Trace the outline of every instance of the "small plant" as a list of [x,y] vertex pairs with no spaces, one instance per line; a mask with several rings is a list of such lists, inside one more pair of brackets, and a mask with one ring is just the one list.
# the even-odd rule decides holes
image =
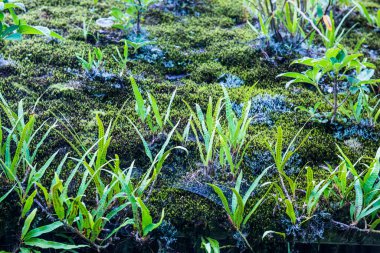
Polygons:
[[285,2],[284,14],[285,18],[284,17],[280,17],[282,20],[282,22],[287,30],[291,35],[293,37],[295,37],[297,34],[300,24],[299,25],[300,22],[297,11],[291,9],[291,7],[289,3],[287,2]]
[[89,74],[90,73],[101,70],[105,63],[103,54],[102,50],[99,48],[95,48],[93,51],[89,50],[87,55],[87,59],[85,59],[83,54],[81,55],[77,54],[76,56],[85,72]]
[[[255,32],[264,35],[268,43],[269,43],[272,38],[277,42],[289,42],[295,45],[296,42],[298,46],[303,41],[309,38],[311,42],[316,32],[322,35],[322,34],[315,24],[320,24],[323,13],[322,3],[317,1],[307,1],[303,0],[299,1],[293,1],[289,0],[273,2],[269,1],[249,0],[244,1],[246,7],[251,14],[259,20],[259,30],[249,22],[248,23]],[[329,4],[325,7],[328,8]]]
[[[313,176],[313,170],[309,167],[307,167],[306,180],[307,184],[303,201],[305,209],[299,209],[296,201],[297,199],[296,193],[297,189],[297,180],[295,180],[286,174],[286,165],[289,160],[299,149],[308,138],[310,133],[306,135],[298,146],[294,146],[296,140],[303,128],[295,135],[285,152],[283,152],[283,132],[281,127],[277,128],[276,140],[275,144],[267,143],[267,145],[274,159],[276,168],[279,174],[280,185],[275,185],[279,193],[281,198],[284,202],[286,207],[286,213],[292,223],[295,224],[301,220],[299,219],[307,219],[311,218],[315,211],[319,201],[322,195],[330,184],[330,179],[319,181],[321,182],[316,183]],[[304,213],[306,217],[297,217],[300,212]]]
[[91,25],[90,25],[93,19],[94,18],[90,18],[87,22],[87,20],[84,16],[82,19],[82,27],[81,27],[84,40],[87,42],[89,35],[91,35],[90,28],[91,30]]
[[124,41],[123,52],[123,53],[120,52],[118,47],[115,47],[116,55],[113,55],[113,57],[117,63],[120,69],[119,76],[122,77],[126,69],[128,61],[129,62],[130,62],[128,50],[128,46],[127,41]]
[[[38,152],[44,142],[50,133],[55,128],[55,124],[47,128],[44,133],[43,130],[46,126],[47,122],[43,122],[38,128],[35,128],[36,117],[33,113],[27,119],[22,99],[18,104],[18,108],[17,113],[13,111],[3,96],[0,93],[0,106],[5,114],[9,122],[10,128],[5,127],[0,123],[0,138],[1,142],[5,139],[5,143],[1,143],[0,155],[0,159],[3,161],[0,166],[7,178],[11,182],[22,182],[29,176],[30,170],[30,165],[34,164]],[[39,144],[34,147],[32,147],[32,142],[36,142]],[[24,176],[24,179],[19,178],[20,174]],[[16,147],[15,151],[12,147]]]
[[360,12],[366,19],[369,25],[376,28],[380,28],[380,8],[376,13],[372,15],[370,12],[366,7],[364,3],[360,2],[353,1],[353,2],[357,7],[360,11]]
[[[293,72],[289,72],[278,75],[280,77],[287,77],[294,78],[285,85],[288,87],[294,83],[302,83],[314,86],[319,94],[325,103],[333,109],[326,116],[332,124],[340,114],[339,110],[347,101],[350,97],[354,95],[360,90],[367,91],[366,87],[371,86],[380,81],[372,78],[374,71],[370,69],[376,67],[372,64],[365,61],[367,60],[360,61],[361,54],[348,54],[347,50],[338,48],[333,48],[328,50],[323,58],[315,59],[306,57],[295,61],[291,64],[300,64],[312,67],[303,73]],[[345,96],[341,98],[343,94]]]
[[120,9],[115,7],[113,8],[112,8],[111,12],[112,22],[111,20],[112,26],[113,28],[118,29],[122,31],[126,34],[128,34],[130,30],[133,26],[132,20],[132,16],[128,12],[124,12]]
[[[238,117],[232,109],[233,106],[228,94],[226,88],[222,86],[224,94],[224,98],[219,98],[214,108],[212,98],[210,97],[205,115],[197,103],[195,113],[190,106],[186,103],[191,113],[192,120],[190,123],[193,133],[195,136],[198,149],[203,165],[207,170],[213,168],[217,156],[216,151],[219,147],[219,165],[223,167],[228,167],[234,178],[240,173],[240,167],[249,144],[247,140],[248,134],[248,129],[253,119],[250,115],[251,103],[249,99],[244,105],[240,116]],[[223,107],[225,108],[225,123],[224,125],[221,119],[221,114]],[[223,100],[224,102],[224,106],[222,105]]]
[[50,241],[43,239],[39,238],[39,236],[52,232],[57,229],[65,225],[61,222],[54,222],[47,225],[42,226],[31,229],[32,222],[35,220],[37,212],[37,208],[34,208],[26,218],[22,227],[20,241],[20,245],[13,251],[17,253],[19,249],[21,253],[22,252],[40,252],[35,249],[39,249],[72,250],[85,247],[87,245],[72,245],[54,241]]
[[[165,150],[168,140],[144,175],[133,184],[132,177],[133,164],[126,170],[120,168],[120,161],[117,155],[111,161],[107,159],[108,148],[111,142],[112,123],[105,129],[103,123],[97,115],[98,129],[98,140],[87,150],[83,144],[79,143],[85,152],[83,154],[79,149],[73,148],[82,158],[76,159],[77,163],[64,182],[59,178],[67,156],[63,160],[55,171],[55,176],[49,189],[40,184],[37,185],[43,193],[43,199],[39,198],[37,202],[42,210],[49,215],[55,217],[60,221],[65,224],[63,228],[79,237],[85,244],[98,251],[107,247],[115,238],[121,229],[132,224],[136,233],[136,239],[144,241],[147,236],[163,222],[164,210],[158,223],[154,223],[148,208],[141,198],[148,187],[152,188],[166,159],[171,152]],[[95,185],[91,190],[97,204],[90,204],[86,197],[90,185]],[[68,191],[74,179],[79,179],[80,184],[76,191]],[[75,147],[74,142],[69,142],[70,146]],[[131,211],[132,217],[125,216]],[[111,222],[118,226],[110,226]],[[107,173],[111,177],[106,177]]]
[[[198,149],[202,163],[206,170],[212,168],[214,163],[215,155],[215,151],[217,139],[217,129],[219,125],[219,119],[222,107],[222,98],[218,99],[214,108],[212,99],[210,96],[207,107],[206,114],[203,113],[201,108],[197,103],[195,113],[190,106],[185,102],[187,106],[191,113],[192,119],[190,123],[192,131],[195,136]],[[206,174],[209,174],[207,170]]]
[[2,0],[0,3],[0,40],[22,40],[23,35],[43,35],[59,39],[63,39],[61,36],[45,27],[39,26],[33,26],[27,25],[26,21],[18,17],[16,12],[19,10],[25,11],[25,5],[21,2],[10,1],[6,0]]
[[247,142],[247,136],[248,128],[251,123],[253,118],[249,116],[249,114],[251,107],[251,102],[250,100],[245,103],[242,110],[242,114],[239,119],[232,109],[232,104],[227,91],[222,85],[222,87],[224,94],[225,111],[225,115],[227,123],[227,127],[222,127],[219,123],[217,126],[217,131],[220,142],[220,148],[219,157],[220,165],[224,166],[228,163],[229,169],[235,178],[238,175],[240,166],[243,161],[246,151],[249,146],[249,142]]
[[[266,192],[255,204],[250,211],[246,214],[247,201],[250,199],[251,195],[257,188],[261,179],[267,172],[270,168],[266,168],[254,181],[246,192],[243,197],[240,193],[240,188],[242,181],[243,177],[243,173],[241,172],[238,177],[234,188],[230,188],[233,194],[231,204],[231,208],[225,195],[221,189],[217,186],[213,184],[209,184],[213,189],[218,196],[221,201],[223,205],[224,209],[229,217],[229,221],[233,226],[236,231],[240,233],[241,236],[244,240],[247,246],[252,250],[251,246],[241,231],[242,227],[246,225],[249,220],[259,207],[266,198],[272,187],[271,185]],[[260,186],[262,187],[270,183],[267,182],[263,184]]]
[[134,41],[126,40],[125,40],[129,46],[131,46],[133,48],[133,52],[134,54],[138,53],[138,50],[143,47],[147,45],[153,44],[156,43],[152,41],[148,41],[144,39],[139,39]]
[[[123,0],[125,7],[124,9],[113,7],[111,11],[111,19],[107,19],[105,27],[108,27],[108,20],[111,20],[112,26],[114,28],[122,30],[127,35],[135,23],[136,33],[139,37],[141,34],[141,23],[143,18],[143,14],[147,11],[148,7],[154,3],[155,3],[159,0]],[[103,22],[97,22],[100,24]]]
[[270,30],[272,17],[269,17],[265,22],[261,14],[258,14],[258,18],[260,27],[260,30],[257,29],[253,24],[248,21],[248,24],[253,31],[257,34],[259,34],[263,35],[266,39],[268,41],[269,41],[271,37]]
[[161,114],[160,110],[158,106],[157,101],[151,93],[147,92],[148,101],[150,105],[146,106],[146,102],[143,97],[136,83],[134,78],[132,76],[130,77],[132,88],[136,102],[135,109],[139,118],[141,122],[146,123],[149,128],[151,132],[156,133],[160,132],[163,133],[166,125],[173,125],[170,121],[171,106],[176,94],[176,89],[172,94],[169,104],[165,112],[165,114]]
[[122,0],[126,3],[127,9],[127,13],[129,13],[133,17],[136,24],[136,34],[140,36],[141,30],[141,23],[144,12],[146,12],[149,6],[158,1],[156,0]]
[[[380,220],[378,216],[380,197],[380,184],[379,180],[380,162],[380,148],[374,157],[362,157],[354,163],[348,158],[339,146],[337,146],[340,154],[341,162],[334,171],[330,166],[328,167],[333,176],[332,179],[332,186],[327,194],[336,196],[339,201],[339,208],[349,207],[350,212],[351,224],[346,224],[332,219],[332,223],[343,229],[371,233],[369,232],[380,233],[376,229],[380,223]],[[368,160],[368,163],[361,163],[365,165],[365,170],[361,172],[358,170],[359,164],[363,159]]]
[[350,14],[354,11],[355,7],[354,7],[343,17],[338,26],[336,26],[332,11],[331,10],[330,15],[324,15],[323,17],[323,21],[325,25],[325,29],[321,23],[320,28],[323,34],[324,32],[325,37],[323,40],[324,45],[327,49],[332,48],[338,46],[342,40],[356,25],[355,25],[351,27],[347,31],[343,28],[342,28],[345,21]]
[[[348,99],[348,102],[339,109],[341,114],[342,114],[352,121],[359,123],[363,122],[366,118],[369,122],[369,125],[373,127],[377,125],[379,119],[380,113],[380,101],[377,101],[372,107],[371,99],[369,95],[362,89],[358,93],[357,97],[354,101],[353,99]],[[377,97],[373,98],[376,102]]]
[[[352,225],[357,226],[360,221],[364,220],[365,228],[373,223],[377,225],[380,221],[376,215],[380,208],[379,204],[380,198],[380,185],[379,181],[380,163],[380,148],[377,152],[376,156],[371,159],[365,173],[359,173],[355,168],[355,164],[352,163],[338,146],[342,159],[346,166],[349,172],[353,177],[353,181],[348,185],[348,189],[355,189],[355,199],[353,203],[351,203],[350,210],[350,216],[352,221]],[[347,173],[345,177],[341,177],[338,185],[347,185]],[[342,191],[344,193],[344,187]]]

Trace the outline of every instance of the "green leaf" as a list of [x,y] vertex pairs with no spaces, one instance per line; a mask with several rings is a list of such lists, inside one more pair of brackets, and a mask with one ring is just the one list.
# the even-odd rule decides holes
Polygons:
[[36,215],[37,211],[37,208],[35,208],[27,217],[24,222],[23,229],[22,227],[21,239],[23,240],[27,233],[28,233],[31,223],[34,219]]
[[217,186],[213,184],[207,184],[212,187],[215,192],[219,197],[224,207],[224,208],[229,216],[232,216],[231,209],[230,211],[229,205],[227,199],[224,194],[222,190]]
[[144,236],[146,236],[152,231],[157,228],[162,224],[164,217],[164,208],[161,213],[161,215],[160,220],[156,223],[152,223],[146,227],[144,228],[143,232]]
[[51,232],[60,227],[63,226],[63,223],[59,221],[52,223],[51,224],[39,227],[32,230],[27,233],[24,239],[26,241],[32,238],[38,237],[39,236],[43,234],[45,234]]
[[233,188],[231,188],[232,192],[233,192],[234,196],[236,196],[237,203],[237,207],[233,214],[233,217],[231,217],[234,223],[234,225],[238,228],[236,229],[240,229],[241,224],[243,221],[244,210],[245,206],[243,202],[243,200],[241,196],[237,190]]
[[21,34],[40,35],[44,35],[49,37],[53,37],[59,39],[63,39],[63,37],[54,32],[50,31],[48,28],[40,26],[34,26],[24,25],[20,25],[19,27],[19,31]]
[[156,99],[155,100],[154,96],[149,93],[148,94],[148,98],[153,110],[154,115],[157,123],[162,130],[163,126],[163,123],[162,118],[160,114]]
[[296,224],[296,218],[297,220],[296,216],[292,202],[288,199],[285,199],[286,211],[286,213],[290,219],[292,223],[292,224]]
[[243,203],[246,204],[248,200],[248,199],[254,190],[255,190],[263,176],[266,175],[267,171],[273,166],[269,166],[256,178],[249,188],[245,194],[243,198]]
[[34,199],[37,193],[37,190],[35,190],[27,199],[24,205],[22,212],[21,217],[24,218],[26,214],[30,209],[34,201]]
[[56,183],[52,188],[52,200],[54,209],[56,214],[60,220],[63,220],[65,216],[65,212],[63,204],[63,200],[61,199],[60,192],[61,192],[63,188],[62,182],[56,175]]
[[130,79],[133,91],[136,101],[137,107],[137,111],[139,116],[142,121],[144,121],[146,117],[147,111],[144,104],[144,100],[141,94],[134,78],[132,77],[134,76],[130,76]]
[[8,195],[13,191],[16,186],[15,184],[11,189],[2,196],[0,198],[0,203],[7,198]]
[[364,185],[363,187],[364,193],[369,193],[372,189],[373,191],[373,186],[378,178],[379,176],[380,166],[380,162],[376,161],[375,161],[370,167],[368,171],[363,180],[364,181]]
[[164,120],[164,124],[163,122],[164,126],[169,120],[171,108],[173,102],[176,94],[176,90],[173,91],[175,92],[173,92],[168,106],[166,112]]
[[85,247],[89,247],[86,245],[71,245],[57,242],[51,241],[47,241],[42,239],[36,238],[32,238],[27,241],[24,242],[24,244],[29,246],[36,247],[44,249],[55,249],[68,250],[81,248]]
[[356,177],[355,178],[354,186],[355,190],[355,216],[356,218],[359,217],[362,210],[363,204],[363,193],[360,181],[360,178]]

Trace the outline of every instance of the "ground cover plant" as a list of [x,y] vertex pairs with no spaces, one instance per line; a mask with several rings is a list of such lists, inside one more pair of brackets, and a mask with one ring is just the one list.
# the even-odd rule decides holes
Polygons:
[[328,0],[299,1],[213,0],[150,0],[18,1],[0,0],[0,252],[311,252],[367,252],[380,250],[380,88],[379,61],[380,43],[379,22],[380,4],[374,1]]

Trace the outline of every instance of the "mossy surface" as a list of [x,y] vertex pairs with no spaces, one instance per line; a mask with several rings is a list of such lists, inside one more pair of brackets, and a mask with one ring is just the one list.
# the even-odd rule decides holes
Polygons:
[[[184,129],[189,112],[183,100],[194,106],[196,102],[205,109],[210,95],[215,99],[223,95],[219,82],[222,74],[230,74],[238,77],[243,83],[240,87],[228,89],[231,99],[238,104],[244,102],[248,93],[252,98],[264,95],[271,97],[281,95],[287,108],[286,112],[269,112],[270,121],[251,125],[249,131],[252,146],[247,152],[247,158],[256,159],[255,163],[265,165],[265,161],[256,160],[265,156],[267,151],[266,142],[273,140],[278,125],[284,129],[285,144],[289,143],[297,131],[304,126],[300,139],[310,131],[310,136],[298,153],[298,166],[302,167],[307,163],[318,171],[321,176],[324,172],[319,166],[325,163],[335,164],[339,162],[336,144],[354,161],[364,155],[373,156],[380,144],[380,140],[367,138],[363,135],[343,134],[346,126],[338,127],[308,121],[308,116],[295,109],[301,105],[307,107],[312,106],[320,100],[317,93],[300,85],[286,89],[283,81],[276,75],[297,68],[289,65],[297,55],[291,54],[269,61],[264,52],[256,47],[254,42],[257,37],[245,23],[247,16],[239,1],[232,1],[228,4],[222,4],[215,0],[198,9],[195,13],[181,16],[155,9],[149,10],[143,26],[150,39],[155,42],[147,52],[142,51],[136,55],[131,54],[133,61],[128,64],[127,73],[134,75],[141,89],[153,93],[161,105],[168,105],[172,91],[177,90],[177,95],[172,106],[172,122],[181,120],[179,128]],[[110,159],[118,153],[125,168],[135,160],[135,165],[143,172],[150,164],[144,153],[144,148],[136,132],[128,122],[127,116],[134,121],[148,140],[155,139],[144,125],[139,122],[134,111],[134,100],[128,76],[117,77],[119,71],[113,56],[115,47],[121,48],[121,43],[106,39],[119,34],[108,31],[101,32],[98,44],[92,34],[86,42],[81,27],[84,18],[90,26],[90,32],[94,34],[100,30],[95,23],[96,18],[108,16],[110,7],[121,3],[114,1],[101,2],[95,6],[92,1],[33,0],[27,2],[28,11],[23,16],[30,24],[47,26],[66,37],[63,42],[39,37],[27,37],[21,42],[1,43],[3,57],[14,62],[4,70],[0,68],[0,91],[14,108],[20,99],[24,99],[25,106],[31,114],[36,100],[38,102],[33,113],[37,114],[39,122],[46,120],[52,124],[57,116],[66,121],[88,146],[96,139],[96,114],[100,114],[104,122],[114,119],[125,103],[114,131],[110,151]],[[232,231],[221,205],[201,195],[182,189],[181,181],[200,170],[200,161],[194,142],[184,144],[190,155],[176,154],[169,159],[149,201],[153,213],[158,217],[161,209],[165,208],[166,219],[179,230],[182,238],[192,238],[183,245],[191,247],[198,243],[199,237],[211,235],[225,239],[224,235]],[[250,223],[250,240],[257,243],[265,230],[274,230],[281,226],[281,218],[274,208],[274,201],[267,201],[257,215]],[[82,71],[76,56],[84,54],[98,46],[103,50],[106,60],[105,75],[91,79]],[[367,28],[352,31],[344,42],[353,48],[360,37],[367,36],[365,55],[379,68],[380,58],[371,58],[371,52],[380,52],[379,34]],[[54,150],[71,151],[70,145],[54,132],[41,152],[41,161]],[[243,164],[245,175],[250,179],[259,172],[254,170],[249,161]],[[7,221],[0,217],[0,228],[8,227]],[[71,140],[71,135],[60,125],[59,130]],[[364,130],[370,132],[380,132],[378,127]],[[0,242],[5,231],[0,229]]]

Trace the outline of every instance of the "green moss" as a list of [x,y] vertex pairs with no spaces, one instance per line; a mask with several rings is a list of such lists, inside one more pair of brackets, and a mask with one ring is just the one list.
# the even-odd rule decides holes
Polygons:
[[200,83],[205,82],[207,83],[216,82],[218,78],[224,72],[224,68],[223,67],[220,63],[211,61],[209,62],[203,63],[197,67],[196,66],[194,71],[192,71],[191,78],[196,82]]
[[154,208],[156,213],[160,212],[162,208],[165,208],[165,216],[172,224],[183,232],[187,232],[193,234],[202,231],[206,233],[206,231],[220,230],[223,223],[227,222],[227,218],[221,206],[219,206],[207,199],[198,195],[183,190],[171,188],[164,188],[153,192],[152,196],[149,201],[150,206]]
[[[275,78],[278,74],[291,70],[300,70],[298,66],[288,66],[294,56],[290,54],[283,59],[275,59],[274,63],[267,59],[266,53],[256,48],[255,43],[256,36],[245,23],[247,18],[240,1],[214,1],[208,6],[203,6],[199,15],[179,16],[156,9],[150,9],[144,21],[149,36],[164,53],[164,57],[153,63],[135,59],[127,65],[127,72],[135,76],[141,89],[153,93],[162,108],[166,108],[173,90],[177,88],[177,95],[172,106],[172,123],[180,121],[178,132],[182,131],[187,122],[189,111],[183,100],[193,107],[196,102],[205,109],[210,95],[215,101],[223,94],[218,81],[220,74],[229,73],[239,76],[245,83],[242,87],[229,90],[231,100],[241,104],[251,91],[250,97],[262,94],[283,95],[289,104],[290,112],[273,114],[274,125],[254,124],[249,127],[249,139],[253,141],[248,156],[254,151],[266,151],[266,141],[273,141],[277,126],[283,126],[286,147],[301,127],[306,125],[297,143],[311,130],[310,136],[298,153],[303,164],[309,163],[316,170],[316,177],[324,178],[324,169],[318,169],[325,161],[335,166],[339,161],[336,144],[354,161],[362,155],[374,155],[379,145],[378,141],[366,140],[354,137],[361,144],[359,148],[346,140],[337,140],[334,136],[334,128],[328,125],[310,122],[306,114],[297,110],[297,106],[312,106],[321,99],[315,91],[299,85],[285,89],[283,79]],[[92,0],[78,1],[46,0],[38,1],[32,0],[27,3],[28,12],[22,15],[30,24],[49,26],[67,38],[59,42],[41,37],[27,37],[21,42],[0,43],[5,49],[3,54],[16,62],[9,72],[0,71],[0,89],[15,109],[19,99],[24,99],[26,109],[31,111],[36,100],[41,97],[35,111],[39,121],[54,122],[54,115],[65,118],[87,145],[91,145],[96,138],[95,114],[99,113],[106,125],[118,113],[122,105],[126,102],[119,121],[114,130],[109,155],[110,160],[117,153],[122,160],[123,168],[128,166],[136,159],[135,165],[143,171],[149,164],[141,141],[129,123],[127,117],[134,121],[147,140],[152,141],[156,138],[137,117],[134,111],[134,101],[127,75],[109,80],[88,78],[82,71],[75,54],[86,53],[98,45],[104,51],[106,62],[105,71],[110,74],[118,74],[118,67],[112,56],[117,45],[104,37],[96,46],[94,40],[84,41],[81,29],[83,18],[88,19],[91,34],[100,29],[95,25],[96,18],[109,16],[110,7],[120,5],[115,1],[100,2],[95,6]],[[221,239],[229,238],[233,232],[222,207],[203,197],[183,190],[170,188],[171,183],[180,179],[187,172],[198,170],[199,157],[195,143],[190,141],[186,146],[189,156],[172,155],[168,161],[168,167],[176,167],[173,171],[165,168],[149,201],[149,206],[157,218],[164,207],[165,217],[180,230],[181,236],[196,238],[203,235],[215,235],[222,234]],[[250,240],[258,242],[264,230],[278,230],[279,212],[274,212],[274,199],[264,204],[249,223]],[[367,27],[351,33],[343,42],[352,49],[359,39],[366,35],[366,47],[377,52],[380,47],[379,35]],[[44,147],[41,156],[42,160],[50,155],[52,150],[71,151],[69,146],[58,134],[53,133]],[[253,179],[250,168],[244,164],[245,179]],[[60,125],[59,130],[72,141],[72,136]],[[184,75],[176,80],[170,80],[170,75]],[[46,182],[52,178],[53,171],[49,171]],[[380,59],[371,59],[380,68]],[[65,171],[70,171],[73,165],[72,160]],[[254,204],[254,198],[249,204],[248,211]],[[172,62],[173,68],[163,64]]]

